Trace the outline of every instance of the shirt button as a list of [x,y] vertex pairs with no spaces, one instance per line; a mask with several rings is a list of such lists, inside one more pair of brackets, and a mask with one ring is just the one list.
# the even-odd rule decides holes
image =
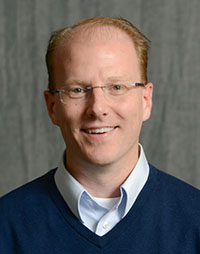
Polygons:
[[104,229],[108,229],[109,225],[107,222],[104,222],[102,226]]

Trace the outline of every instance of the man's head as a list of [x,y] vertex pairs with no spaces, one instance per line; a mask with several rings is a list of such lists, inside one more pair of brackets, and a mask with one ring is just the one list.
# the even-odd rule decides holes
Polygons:
[[131,23],[129,21],[122,18],[99,17],[89,18],[90,19],[83,20],[75,24],[71,27],[67,27],[58,31],[51,36],[48,47],[46,57],[46,61],[49,77],[49,88],[55,88],[55,82],[53,77],[54,73],[54,58],[56,53],[56,49],[63,44],[70,43],[73,37],[73,35],[80,32],[85,33],[95,31],[97,27],[103,28],[104,27],[111,28],[115,28],[120,30],[127,34],[133,42],[136,50],[140,67],[141,74],[141,78],[142,82],[147,83],[148,79],[147,78],[147,74],[148,52],[150,42],[147,37],[143,34]]
[[[52,87],[57,94],[46,91],[45,96],[48,109],[52,122],[60,127],[63,136],[67,147],[67,161],[68,167],[89,167],[89,165],[122,165],[126,167],[127,162],[132,165],[137,160],[138,154],[138,143],[142,122],[148,119],[151,111],[152,97],[152,83],[146,83],[147,40],[135,27],[128,29],[131,25],[126,21],[120,19],[115,21],[124,24],[124,29],[106,23],[109,22],[113,23],[116,19],[105,18],[98,18],[80,22],[68,31],[61,30],[60,40],[58,34],[51,41],[48,50],[47,59],[50,76],[50,88]],[[129,34],[131,29],[139,36],[136,43]],[[134,86],[135,83],[141,83],[145,81],[145,87],[138,86]],[[105,24],[98,24],[103,22],[105,19]]]

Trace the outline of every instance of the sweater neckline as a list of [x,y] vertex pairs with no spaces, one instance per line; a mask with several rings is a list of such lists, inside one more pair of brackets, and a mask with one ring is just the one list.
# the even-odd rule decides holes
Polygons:
[[146,207],[146,203],[149,197],[150,192],[152,196],[152,192],[155,191],[157,170],[153,166],[149,165],[150,169],[148,178],[143,188],[137,198],[134,204],[128,213],[113,229],[103,236],[99,236],[94,233],[82,224],[79,220],[71,211],[62,197],[58,190],[54,180],[54,175],[57,169],[55,169],[50,172],[50,176],[48,180],[48,184],[47,188],[54,204],[57,208],[63,219],[63,223],[65,223],[72,228],[73,232],[74,231],[83,238],[99,248],[105,247],[115,241],[119,238],[127,238],[126,232],[127,228],[133,225],[134,227],[137,226],[137,220],[140,215],[142,210],[144,209],[144,204]]

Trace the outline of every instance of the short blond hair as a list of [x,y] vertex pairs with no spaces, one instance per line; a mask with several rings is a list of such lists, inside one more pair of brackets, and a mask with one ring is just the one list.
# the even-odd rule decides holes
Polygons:
[[65,40],[70,40],[70,35],[72,35],[76,28],[81,28],[83,27],[88,29],[97,26],[110,26],[115,27],[123,31],[130,37],[134,44],[140,65],[141,75],[142,82],[147,83],[147,72],[148,54],[148,50],[150,46],[150,41],[144,34],[140,32],[138,28],[134,26],[131,22],[123,18],[99,17],[95,17],[83,20],[82,20],[70,27],[66,27],[53,33],[49,41],[46,56],[46,63],[49,77],[48,84],[49,89],[54,89],[53,76],[53,61],[55,54],[56,49],[60,46],[61,42],[65,42]]

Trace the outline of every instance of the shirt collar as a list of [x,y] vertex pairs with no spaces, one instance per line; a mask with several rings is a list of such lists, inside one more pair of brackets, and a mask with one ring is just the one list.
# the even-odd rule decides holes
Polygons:
[[[79,208],[79,204],[81,196],[85,191],[90,197],[90,195],[84,187],[67,171],[64,165],[64,153],[63,155],[58,168],[55,174],[55,182],[60,193],[67,204],[71,210],[77,218],[81,219]],[[120,186],[121,194],[126,195],[126,201],[124,215],[125,216],[128,212],[134,203],[137,197],[145,184],[149,174],[149,166],[144,153],[143,149],[141,145],[139,145],[140,149],[140,153],[138,161],[134,169],[124,183]]]
[[79,205],[80,198],[85,190],[85,188],[68,172],[65,167],[64,163],[64,159],[65,155],[63,153],[63,155],[58,168],[55,174],[55,182],[57,186],[57,187],[61,194],[63,198],[71,210],[77,218],[81,219],[79,212],[78,203]]
[[149,172],[149,165],[146,158],[142,145],[139,144],[140,152],[139,158],[136,165],[134,169],[126,180],[121,186],[120,188],[125,192],[127,196],[127,201],[124,216],[126,215],[134,203],[137,197],[144,186],[148,178]]

